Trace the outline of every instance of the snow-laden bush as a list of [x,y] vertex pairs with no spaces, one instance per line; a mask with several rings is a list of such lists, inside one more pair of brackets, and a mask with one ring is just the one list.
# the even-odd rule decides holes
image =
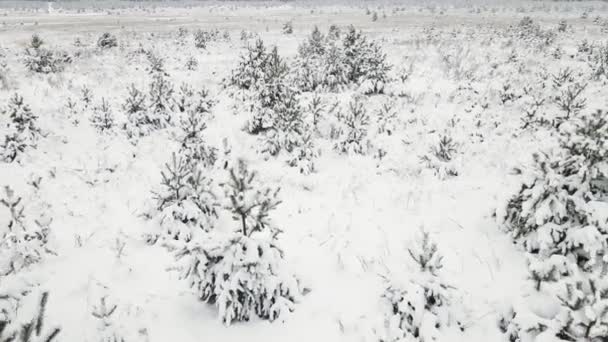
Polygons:
[[449,329],[464,330],[461,320],[463,315],[453,306],[454,290],[442,277],[440,272],[442,267],[442,257],[439,253],[436,245],[430,238],[427,232],[422,231],[415,244],[408,252],[419,268],[418,272],[411,275],[410,280],[404,283],[391,279],[383,297],[390,306],[390,310],[386,318],[384,335],[378,336],[380,342],[417,341],[442,341],[442,333]]
[[4,112],[0,114],[0,160],[7,162],[11,162],[17,160],[19,155],[29,148],[34,148],[41,135],[41,131],[37,124],[37,117],[19,94],[15,94],[9,100],[8,107]]
[[283,259],[283,252],[278,246],[277,236],[280,232],[271,219],[270,215],[280,202],[277,198],[278,189],[263,186],[258,180],[255,172],[250,171],[244,161],[239,161],[238,165],[229,171],[229,180],[221,186],[224,190],[222,215],[231,217],[233,224],[229,227],[216,227],[210,232],[185,244],[177,253],[181,278],[187,280],[203,301],[217,306],[220,320],[227,325],[237,321],[248,321],[253,315],[272,321],[293,310],[301,292],[298,280],[287,271]]
[[49,232],[48,222],[43,219],[34,219],[29,215],[25,216],[25,208],[21,197],[17,197],[11,187],[5,186],[3,195],[0,199],[0,208],[6,215],[2,215],[8,218],[8,222],[2,222],[3,226],[0,226],[0,277],[10,274],[18,272],[23,269],[42,260],[50,251],[47,245]]
[[118,45],[117,40],[116,36],[115,36],[108,32],[104,32],[98,39],[97,44],[98,47],[102,49],[108,49],[119,46]]
[[33,35],[28,47],[26,49],[24,63],[28,70],[38,73],[55,73],[63,70],[65,64],[70,63],[72,59],[66,53],[62,53],[50,50],[43,47],[42,48],[43,42],[38,35]]

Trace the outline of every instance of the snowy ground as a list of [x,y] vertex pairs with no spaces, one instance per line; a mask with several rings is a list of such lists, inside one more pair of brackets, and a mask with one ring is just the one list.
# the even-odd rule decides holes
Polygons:
[[[28,151],[19,162],[0,164],[0,186],[9,185],[25,198],[26,212],[43,213],[52,218],[51,248],[55,253],[17,275],[50,291],[47,319],[62,327],[61,341],[96,341],[98,328],[90,310],[102,291],[117,305],[125,332],[149,341],[343,341],[362,341],[382,317],[383,276],[406,277],[411,271],[407,247],[421,226],[429,232],[444,256],[444,277],[459,291],[458,307],[467,312],[464,334],[443,341],[507,341],[496,326],[498,312],[508,303],[524,301],[530,288],[524,255],[503,231],[492,215],[522,179],[512,170],[530,158],[530,154],[547,140],[521,129],[522,102],[502,103],[498,100],[500,87],[508,81],[518,93],[524,85],[536,86],[541,69],[553,74],[562,67],[585,68],[573,55],[583,38],[598,42],[604,34],[592,17],[608,18],[607,6],[595,3],[533,3],[514,7],[488,6],[417,8],[393,11],[394,6],[299,6],[290,4],[249,7],[240,3],[186,9],[162,7],[124,10],[34,12],[0,8],[0,52],[8,67],[8,86],[0,90],[0,107],[17,91],[32,108],[45,135],[36,149]],[[310,290],[291,314],[274,323],[256,320],[226,327],[218,321],[215,307],[200,302],[185,282],[167,269],[174,261],[165,248],[147,245],[142,236],[155,228],[145,216],[161,179],[160,170],[178,148],[173,127],[153,134],[132,145],[118,129],[110,134],[99,134],[89,123],[90,111],[82,111],[78,126],[66,108],[67,98],[78,99],[84,86],[92,91],[94,104],[104,98],[116,108],[117,122],[121,120],[120,106],[131,83],[145,90],[150,80],[144,61],[129,56],[140,44],[166,59],[166,70],[177,87],[182,82],[208,87],[217,102],[208,129],[209,142],[218,146],[227,137],[235,154],[246,158],[268,184],[280,185],[282,202],[272,217],[284,231],[280,238],[288,264]],[[331,23],[343,27],[352,24],[381,43],[396,71],[412,62],[414,71],[403,85],[418,101],[397,100],[399,127],[391,137],[370,133],[371,141],[386,148],[385,158],[336,154],[328,137],[319,137],[317,145],[321,152],[314,174],[303,175],[280,160],[266,160],[256,153],[257,139],[242,130],[245,118],[234,111],[235,101],[221,85],[245,49],[239,38],[241,29],[258,33],[268,45],[277,45],[282,56],[292,58],[315,24],[325,33]],[[77,55],[63,72],[45,75],[29,73],[21,62],[22,52],[33,33],[38,33],[49,46]],[[548,29],[564,18],[569,26],[546,51],[533,52],[517,42],[509,45],[502,33],[527,15]],[[457,176],[443,179],[424,167],[420,160],[447,129],[458,145]],[[179,27],[228,30],[231,41],[211,42],[206,50],[175,43]],[[454,76],[441,59],[446,55],[456,56],[476,77],[465,81]],[[606,87],[592,83],[586,90],[588,109],[606,106]],[[100,34],[107,31],[117,35],[119,47],[101,51],[94,46]],[[373,114],[391,95],[367,96],[366,107]],[[187,57],[197,58],[199,69],[190,72],[183,67]],[[328,94],[326,98],[347,101],[354,89],[344,93]],[[285,36],[280,28],[292,19],[295,33]],[[368,7],[380,14],[376,22],[364,10]],[[551,54],[560,45],[564,54],[554,58]],[[582,12],[591,8],[589,19],[581,19]],[[518,62],[504,64],[513,53]],[[0,207],[0,221],[9,214]],[[78,48],[73,43],[77,37],[83,44]],[[40,176],[38,187],[30,184]]]

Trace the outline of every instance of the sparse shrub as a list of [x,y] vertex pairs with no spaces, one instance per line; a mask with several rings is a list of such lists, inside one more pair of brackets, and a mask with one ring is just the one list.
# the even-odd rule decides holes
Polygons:
[[384,102],[380,108],[377,113],[377,121],[378,133],[383,134],[391,135],[395,132],[397,124],[397,112],[394,108],[394,102]]
[[213,39],[212,34],[208,31],[202,30],[200,29],[195,32],[194,37],[194,43],[195,47],[201,49],[205,49],[207,48],[207,44]]
[[115,36],[108,32],[104,32],[98,39],[97,44],[98,47],[102,49],[108,49],[119,46],[118,45],[117,40],[116,36]]

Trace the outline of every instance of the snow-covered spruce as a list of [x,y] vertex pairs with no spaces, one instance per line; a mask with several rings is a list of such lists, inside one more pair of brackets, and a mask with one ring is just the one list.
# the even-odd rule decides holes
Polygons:
[[208,231],[212,229],[214,220],[217,215],[216,209],[219,205],[213,190],[212,180],[205,175],[197,163],[192,163],[181,155],[173,153],[171,162],[165,164],[165,170],[161,172],[162,178],[161,189],[155,194],[157,217],[158,223],[162,230],[160,234],[149,237],[153,243],[160,238],[170,248],[178,248],[171,245],[175,241],[190,241],[194,232],[201,230]]
[[308,38],[298,47],[298,54],[293,67],[296,81],[299,87],[304,91],[313,91],[319,89],[324,89],[330,91],[339,91],[350,84],[361,85],[365,93],[383,93],[385,85],[388,81],[388,73],[391,68],[386,60],[386,56],[378,44],[373,41],[368,41],[362,33],[351,26],[345,35],[341,38],[339,30],[335,29],[324,36],[316,26]]
[[518,193],[509,200],[503,215],[507,229],[512,235],[515,241],[521,244],[530,255],[529,272],[535,290],[553,299],[555,310],[541,316],[526,307],[516,307],[502,317],[498,326],[513,340],[539,340],[543,338],[565,341],[603,341],[608,331],[608,285],[605,280],[608,269],[607,253],[608,243],[608,224],[601,212],[607,208],[601,201],[607,197],[606,176],[606,157],[608,152],[605,143],[608,133],[608,125],[602,110],[591,113],[575,116],[561,123],[558,130],[560,147],[550,152],[535,154],[532,171]]
[[46,74],[51,73],[61,72],[66,64],[71,62],[71,57],[64,53],[53,51],[43,47],[44,41],[37,35],[33,35],[29,44],[25,51],[24,63],[27,69],[33,72]]
[[2,222],[2,226],[0,226],[0,276],[16,273],[32,264],[39,262],[44,256],[50,252],[47,246],[49,232],[48,221],[41,219],[34,219],[30,216],[25,216],[25,208],[21,197],[17,197],[11,187],[5,186],[3,195],[0,199],[0,209],[8,214],[8,222]]
[[94,127],[101,133],[107,133],[112,130],[115,125],[114,113],[113,112],[108,101],[102,96],[101,103],[93,108],[93,114],[90,120],[93,127]]
[[352,154],[359,154],[363,155],[367,154],[371,147],[371,142],[368,137],[368,133],[370,122],[370,118],[364,106],[363,100],[359,97],[355,97],[349,104],[346,114],[339,110],[337,113],[338,125],[332,129],[331,137],[337,140],[334,145],[334,149],[341,153]]
[[35,148],[38,140],[41,135],[41,131],[37,124],[38,117],[34,114],[21,96],[15,93],[9,100],[8,107],[0,116],[0,160],[7,162],[11,162],[17,160],[20,155],[29,148]]
[[233,226],[225,227],[215,227],[212,231],[198,239],[190,241],[177,253],[178,267],[181,277],[189,282],[203,301],[217,306],[220,320],[227,325],[237,321],[248,321],[253,315],[272,321],[293,310],[302,293],[298,280],[288,271],[283,259],[283,252],[278,246],[277,235],[281,232],[270,219],[270,214],[280,202],[277,198],[278,189],[263,186],[256,177],[257,173],[250,171],[242,159],[236,167],[230,170],[228,182],[224,183],[224,205],[221,214],[232,217]]
[[464,327],[461,321],[463,314],[451,305],[454,297],[454,288],[447,284],[441,276],[442,258],[437,249],[436,245],[430,238],[428,232],[421,231],[415,244],[408,252],[419,268],[407,282],[401,282],[396,279],[389,279],[389,285],[382,297],[389,303],[389,311],[387,315],[384,330],[377,338],[382,342],[431,341],[442,341],[442,332],[449,329],[456,331],[463,331]]

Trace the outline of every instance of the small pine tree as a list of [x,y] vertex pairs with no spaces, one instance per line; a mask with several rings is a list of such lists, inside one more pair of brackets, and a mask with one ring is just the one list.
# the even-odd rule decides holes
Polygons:
[[63,70],[65,64],[71,62],[71,58],[67,54],[54,52],[43,47],[44,41],[37,35],[33,35],[29,44],[25,51],[25,56],[24,63],[28,70],[38,73],[55,73]]
[[94,108],[93,113],[91,120],[92,125],[100,132],[104,133],[110,131],[114,126],[114,115],[110,107],[108,102],[102,96],[102,100],[100,105]]
[[419,273],[415,274],[409,282],[402,284],[392,281],[383,296],[390,306],[390,312],[387,316],[386,331],[379,341],[388,342],[406,340],[410,338],[422,341],[435,341],[439,339],[441,330],[452,329],[464,330],[459,312],[452,305],[453,295],[453,288],[442,279],[439,272],[442,268],[441,257],[438,252],[436,244],[430,239],[427,232],[422,230],[413,248],[408,250],[409,254],[419,267]]
[[5,207],[8,212],[9,221],[5,227],[0,227],[0,268],[0,276],[18,272],[20,270],[40,261],[46,255],[51,253],[47,246],[49,232],[49,228],[47,223],[36,220],[32,220],[24,215],[25,209],[21,197],[16,197],[13,190],[9,186],[5,186],[4,190],[5,194],[0,200],[0,204]]
[[171,240],[190,241],[197,231],[208,231],[212,228],[217,206],[212,181],[204,175],[202,170],[195,165],[190,164],[185,158],[174,153],[171,163],[165,163],[165,170],[161,172],[162,180],[160,191],[154,195],[157,202],[156,210],[158,213],[157,218],[163,231],[161,238],[167,242],[171,242]]
[[247,321],[253,315],[272,321],[292,310],[301,293],[297,279],[286,271],[283,259],[283,253],[277,245],[277,236],[280,231],[270,219],[270,214],[280,203],[277,198],[278,189],[263,187],[256,179],[257,173],[249,171],[244,161],[239,161],[236,168],[231,169],[229,182],[223,184],[226,202],[224,206],[225,213],[231,216],[236,225],[227,236],[215,231],[204,241],[190,244],[176,254],[180,263],[181,277],[189,282],[203,301],[218,306],[220,320],[227,325],[237,321]]
[[149,101],[148,108],[148,117],[153,129],[161,129],[172,123],[172,112],[174,108],[173,101],[173,96],[174,90],[173,85],[162,73],[155,73],[153,79],[149,87],[148,97]]
[[368,152],[371,142],[367,139],[368,129],[370,123],[370,119],[364,107],[363,102],[358,98],[355,99],[349,103],[349,110],[345,115],[338,111],[338,121],[341,123],[334,135],[338,139],[333,148],[342,153],[352,153],[364,155]]
[[32,112],[28,105],[24,103],[23,97],[15,93],[9,100],[8,108],[2,115],[0,122],[2,125],[2,130],[4,141],[0,141],[0,157],[6,162],[11,162],[17,159],[20,154],[30,147],[35,147],[38,140],[41,135],[41,131],[37,126],[36,122],[38,117]]

